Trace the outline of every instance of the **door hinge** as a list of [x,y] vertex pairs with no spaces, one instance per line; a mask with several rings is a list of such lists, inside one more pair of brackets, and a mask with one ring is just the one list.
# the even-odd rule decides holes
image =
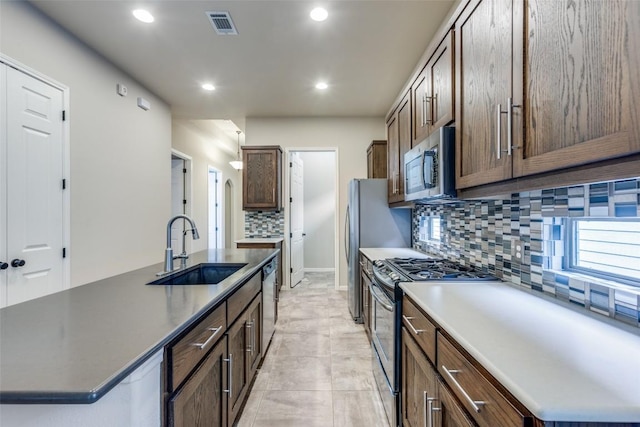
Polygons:
[[291,196],[290,198],[290,203],[294,202],[293,201],[293,199]]
[[292,162],[289,163],[290,167],[294,166],[293,165]]
[[293,273],[293,268],[290,268],[290,273]]
[[62,113],[62,121],[66,121],[66,110],[63,110]]
[[63,190],[66,189],[66,179],[62,179],[62,188]]
[[185,199],[183,199],[183,205],[186,205],[187,204],[187,200]]
[[186,174],[187,173],[187,169],[185,168],[183,168],[183,174]]
[[291,234],[290,232],[290,238],[294,237],[293,236],[292,232]]
[[66,258],[66,248],[62,248],[62,258]]

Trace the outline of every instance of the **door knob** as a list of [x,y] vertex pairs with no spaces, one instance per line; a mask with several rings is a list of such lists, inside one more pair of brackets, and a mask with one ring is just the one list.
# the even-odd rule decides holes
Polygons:
[[11,266],[15,268],[24,266],[26,264],[25,260],[17,259],[13,259],[11,262]]
[[4,270],[8,268],[9,265],[8,264],[4,262],[0,262],[0,270]]

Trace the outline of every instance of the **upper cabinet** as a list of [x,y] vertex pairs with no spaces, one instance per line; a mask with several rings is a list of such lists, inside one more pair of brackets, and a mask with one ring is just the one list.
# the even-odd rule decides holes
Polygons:
[[420,74],[411,87],[413,111],[413,147],[425,139],[432,131],[450,123],[454,120],[454,54],[453,31],[449,31],[435,51]]
[[242,147],[243,159],[243,210],[278,210],[282,209],[282,149],[278,146],[246,146]]
[[388,169],[388,200],[389,204],[399,203],[404,202],[404,154],[410,150],[412,146],[411,109],[411,93],[407,92],[399,104],[397,109],[391,114],[387,121],[387,147]]
[[374,140],[369,146],[367,150],[367,178],[371,179],[380,178],[388,178],[387,171],[388,164],[387,159],[387,141],[378,140]]
[[456,68],[457,188],[465,188],[587,164],[640,152],[640,73],[640,2],[629,0],[613,0],[606,2],[591,0],[530,0],[526,2],[509,0],[472,0],[456,22],[455,31]]

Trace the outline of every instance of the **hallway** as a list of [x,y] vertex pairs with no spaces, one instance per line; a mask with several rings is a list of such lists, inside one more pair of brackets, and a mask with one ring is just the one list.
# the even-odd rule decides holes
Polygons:
[[333,273],[306,273],[301,283],[293,289],[283,289],[279,305],[279,316],[273,340],[256,380],[238,425],[246,427],[316,426],[353,427],[387,427],[386,418],[376,388],[372,372],[371,349],[362,326],[353,323],[348,310],[345,291],[334,290]]

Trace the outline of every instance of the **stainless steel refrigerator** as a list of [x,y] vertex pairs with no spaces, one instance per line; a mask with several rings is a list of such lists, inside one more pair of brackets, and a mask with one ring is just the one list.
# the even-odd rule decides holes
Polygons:
[[356,179],[349,182],[349,200],[346,212],[345,227],[345,248],[348,267],[348,298],[350,313],[356,322],[362,322],[360,281],[359,248],[402,247],[411,247],[411,209],[399,208],[389,209],[387,198],[387,179]]

